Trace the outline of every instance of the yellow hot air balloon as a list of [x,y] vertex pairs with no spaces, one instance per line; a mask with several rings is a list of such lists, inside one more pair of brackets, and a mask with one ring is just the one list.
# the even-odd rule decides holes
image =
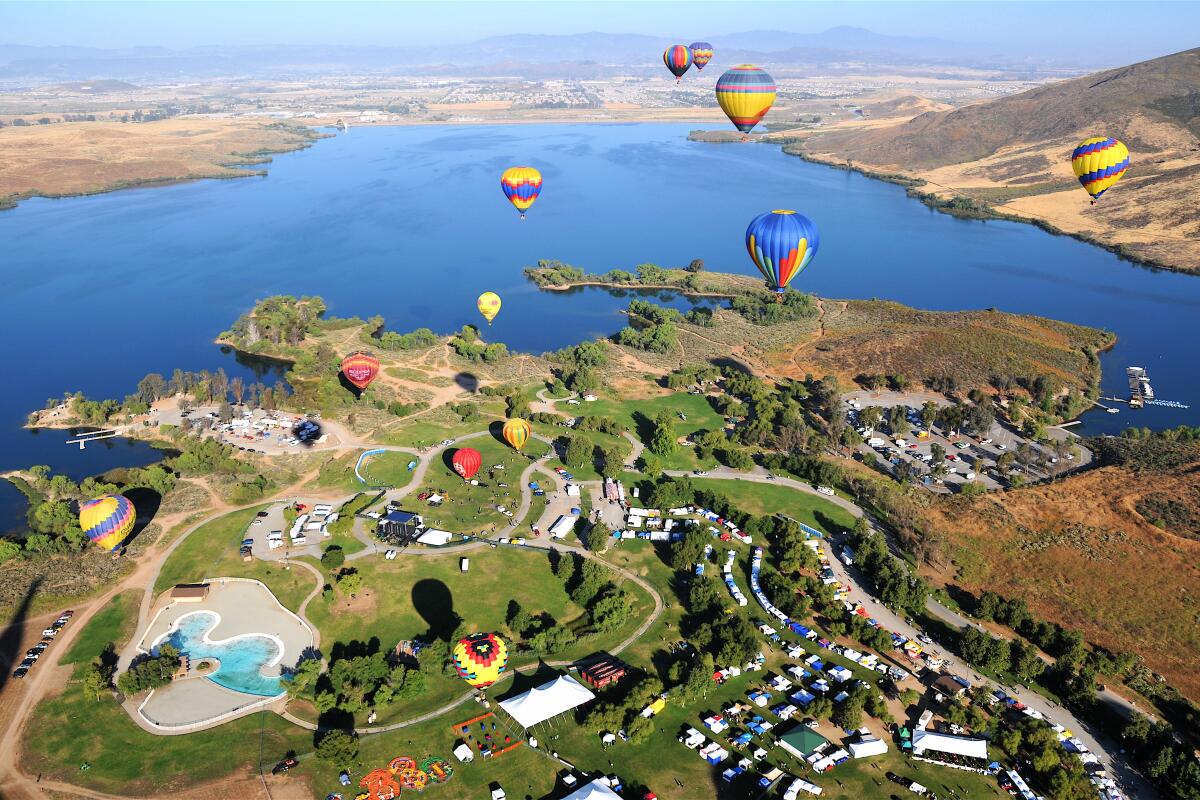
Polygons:
[[503,426],[502,434],[506,442],[510,444],[514,449],[519,450],[524,446],[531,434],[531,426],[528,421],[521,419],[508,419]]
[[487,321],[490,325],[501,309],[501,299],[495,292],[485,292],[478,297],[477,302],[477,308],[479,312]]
[[495,633],[476,633],[458,641],[452,649],[452,661],[460,678],[473,687],[482,689],[496,682],[505,670],[508,658],[507,646]]
[[1130,163],[1129,152],[1125,144],[1113,138],[1104,136],[1086,138],[1074,149],[1071,159],[1073,171],[1083,187],[1091,196],[1093,205],[1107,189],[1111,188],[1126,172]]

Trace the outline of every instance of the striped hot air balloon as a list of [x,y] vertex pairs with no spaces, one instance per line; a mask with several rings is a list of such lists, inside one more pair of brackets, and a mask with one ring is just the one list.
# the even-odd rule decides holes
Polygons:
[[528,421],[521,419],[509,419],[504,424],[502,431],[503,438],[515,449],[519,450],[525,445],[531,433],[531,426]]
[[475,688],[483,688],[491,685],[497,681],[507,667],[508,653],[506,644],[495,633],[476,633],[458,641],[452,651],[452,659],[459,677]]
[[361,391],[366,389],[378,375],[380,368],[380,362],[370,353],[363,351],[359,351],[346,356],[341,363],[341,371],[348,381]]
[[670,46],[664,51],[663,58],[665,64],[668,69],[676,78],[678,83],[691,65],[693,60],[692,51],[685,45],[678,44]]
[[1129,167],[1129,152],[1125,144],[1118,140],[1108,137],[1090,137],[1081,142],[1073,151],[1071,159],[1074,173],[1086,191],[1091,195],[1093,203],[1122,177]]
[[718,80],[715,91],[718,102],[721,108],[738,130],[744,134],[748,134],[768,112],[772,105],[776,96],[776,84],[767,72],[753,65],[743,64],[726,71]]
[[465,480],[470,480],[478,471],[483,461],[480,452],[470,447],[457,449],[451,460],[452,466],[456,473]]
[[775,210],[756,217],[749,225],[746,231],[746,246],[751,258],[773,290],[781,294],[787,286],[811,261],[818,249],[819,239],[815,225],[807,217],[790,210]]
[[533,167],[523,166],[517,166],[506,169],[501,178],[501,184],[504,194],[519,212],[521,218],[525,219],[525,213],[533,204],[539,195],[542,187],[542,177],[539,171]]
[[712,45],[706,42],[693,42],[690,46],[694,66],[698,71],[703,69],[711,60],[713,56],[713,50]]
[[495,292],[486,292],[477,297],[477,309],[487,322],[490,325],[501,309],[501,299]]
[[122,495],[107,495],[86,502],[81,505],[79,519],[80,526],[91,542],[107,551],[116,551],[133,529],[136,518],[136,512],[132,503]]

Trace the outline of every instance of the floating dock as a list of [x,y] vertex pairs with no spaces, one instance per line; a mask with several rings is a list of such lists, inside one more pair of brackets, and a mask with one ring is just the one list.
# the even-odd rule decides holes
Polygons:
[[1127,367],[1127,376],[1130,395],[1129,404],[1131,408],[1139,408],[1143,406],[1146,400],[1154,400],[1154,392],[1144,368],[1135,366]]

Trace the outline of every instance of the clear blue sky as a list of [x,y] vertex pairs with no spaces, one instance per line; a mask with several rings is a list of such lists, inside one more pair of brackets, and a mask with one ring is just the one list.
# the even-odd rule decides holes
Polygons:
[[892,35],[919,35],[980,43],[1002,52],[1006,43],[1021,43],[1071,58],[1105,49],[1110,63],[1127,62],[1200,45],[1200,2],[968,2],[556,2],[464,2],[460,3],[302,2],[44,2],[0,2],[0,43],[107,47],[278,44],[405,45],[465,42],[491,35],[514,33],[573,33],[593,31],[691,37],[754,30],[818,32],[836,25],[853,25]]

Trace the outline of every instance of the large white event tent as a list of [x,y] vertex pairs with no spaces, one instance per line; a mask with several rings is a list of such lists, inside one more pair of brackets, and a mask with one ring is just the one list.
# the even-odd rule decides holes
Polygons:
[[512,717],[523,729],[528,729],[548,719],[587,703],[595,697],[594,693],[568,675],[562,675],[554,680],[499,703],[500,707]]
[[922,730],[916,730],[912,736],[913,754],[917,756],[924,755],[927,751],[950,754],[986,760],[987,756],[987,742],[983,739],[945,734]]
[[621,800],[620,796],[609,787],[599,780],[595,780],[581,787],[561,800]]

